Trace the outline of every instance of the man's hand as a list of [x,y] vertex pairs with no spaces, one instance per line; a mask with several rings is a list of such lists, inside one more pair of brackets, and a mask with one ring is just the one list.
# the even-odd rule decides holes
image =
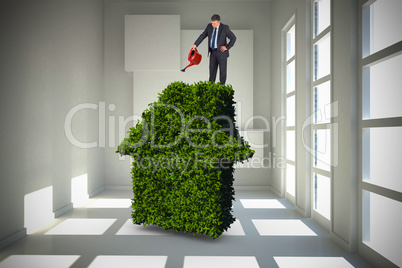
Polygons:
[[191,51],[195,49],[196,47],[196,45],[194,45],[191,47]]
[[222,52],[226,51],[227,50],[226,46],[221,46],[220,49]]

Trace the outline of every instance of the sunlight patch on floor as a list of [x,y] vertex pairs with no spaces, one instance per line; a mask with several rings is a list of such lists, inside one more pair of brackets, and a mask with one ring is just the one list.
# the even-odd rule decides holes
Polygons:
[[72,219],[67,219],[62,222],[44,234],[47,235],[102,235],[117,219],[88,219],[82,218],[84,219],[70,218]]
[[41,268],[52,268],[56,267],[65,268],[69,267],[81,256],[77,255],[11,255],[0,263],[0,268],[20,267]]
[[276,199],[240,199],[241,204],[242,202],[243,207],[249,209],[249,208],[253,209],[256,208],[261,209],[259,208],[270,209],[283,209],[287,208]]
[[280,268],[292,268],[297,267],[320,268],[324,267],[327,268],[336,268],[340,267],[344,268],[353,267],[347,260],[342,257],[274,257],[274,259]]
[[283,220],[273,219],[266,220],[266,219],[261,220],[259,219],[253,219],[252,221],[257,230],[261,236],[317,236],[317,234],[313,231],[299,219],[287,219]]
[[255,257],[251,256],[194,256],[185,256],[184,260],[184,264],[183,268],[206,268],[204,267],[213,268],[245,268],[243,267],[252,268],[259,268],[258,262]]
[[127,268],[136,267],[163,268],[165,267],[168,256],[114,256],[98,255],[94,260],[88,267],[93,268],[111,268],[109,267]]

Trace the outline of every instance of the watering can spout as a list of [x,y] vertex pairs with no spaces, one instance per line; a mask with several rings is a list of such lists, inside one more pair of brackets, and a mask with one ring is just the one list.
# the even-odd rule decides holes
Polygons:
[[191,62],[190,64],[185,67],[185,68],[180,71],[185,72],[185,69],[193,65],[197,65],[195,63]]
[[202,55],[198,53],[198,51],[195,47],[192,51],[191,49],[190,52],[188,56],[188,60],[190,61],[190,64],[180,71],[185,72],[185,69],[193,65],[198,65],[200,62],[202,58]]

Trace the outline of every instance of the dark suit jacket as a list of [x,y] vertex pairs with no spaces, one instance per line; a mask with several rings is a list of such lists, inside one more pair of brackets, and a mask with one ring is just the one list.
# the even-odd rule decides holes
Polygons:
[[[229,26],[222,23],[220,23],[217,38],[217,46],[218,52],[220,57],[229,57],[229,49],[234,45],[236,41],[236,37],[233,33],[229,28]],[[201,42],[208,36],[208,56],[211,51],[211,47],[210,46],[213,32],[214,28],[213,29],[212,23],[209,23],[204,31],[198,38],[195,42],[194,44],[198,47]],[[226,46],[227,50],[223,52],[220,50],[220,46]],[[230,41],[228,45],[227,43],[226,36]]]

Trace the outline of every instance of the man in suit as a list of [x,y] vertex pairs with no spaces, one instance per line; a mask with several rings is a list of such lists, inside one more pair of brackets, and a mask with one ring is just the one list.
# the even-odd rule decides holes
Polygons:
[[[236,37],[233,33],[229,28],[229,26],[224,24],[220,22],[220,17],[218,14],[214,14],[211,18],[211,23],[209,23],[204,31],[198,38],[195,42],[191,49],[193,50],[196,47],[208,36],[208,57],[210,52],[211,53],[209,69],[210,75],[209,80],[211,83],[215,82],[217,72],[218,64],[220,71],[220,83],[224,85],[226,81],[227,71],[227,59],[229,56],[229,49],[234,45],[236,41]],[[227,42],[226,37],[228,37],[230,41],[228,45]]]

